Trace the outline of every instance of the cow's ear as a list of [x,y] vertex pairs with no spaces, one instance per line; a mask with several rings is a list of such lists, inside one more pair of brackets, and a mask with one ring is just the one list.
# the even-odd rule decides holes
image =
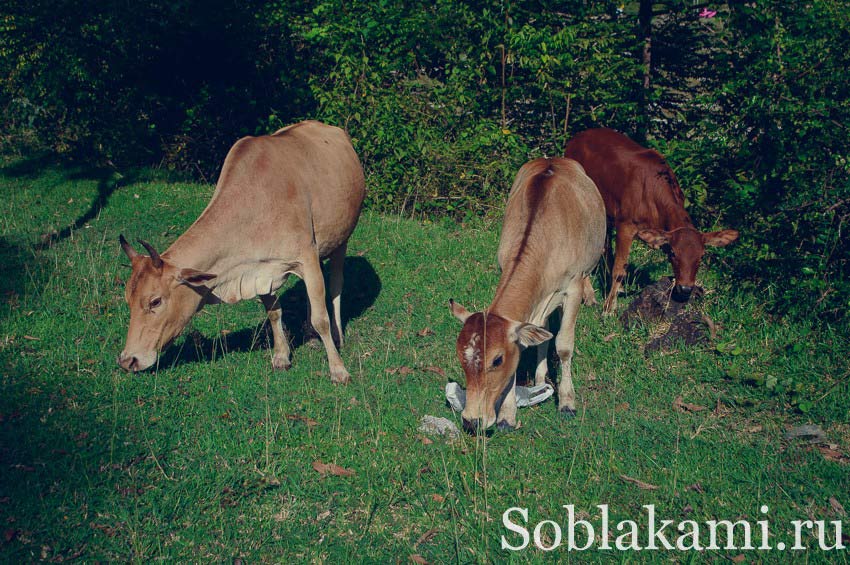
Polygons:
[[510,334],[511,339],[524,347],[529,347],[539,345],[552,338],[553,334],[547,330],[539,326],[532,324],[518,322],[514,322],[511,327]]
[[652,248],[655,249],[659,249],[664,245],[669,243],[669,239],[667,233],[661,230],[649,229],[645,229],[638,232],[637,236]]
[[458,319],[461,323],[465,323],[471,314],[468,310],[458,303],[454,302],[452,298],[449,301],[450,305],[450,309],[454,317]]
[[724,247],[739,238],[739,234],[738,230],[728,229],[719,231],[702,233],[703,242],[705,246],[720,247]]
[[191,286],[200,286],[210,280],[215,279],[217,275],[196,270],[189,268],[185,268],[178,270],[177,279],[179,282],[187,284]]

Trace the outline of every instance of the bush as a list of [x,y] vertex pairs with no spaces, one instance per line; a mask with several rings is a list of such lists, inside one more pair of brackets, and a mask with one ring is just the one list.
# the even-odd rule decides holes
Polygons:
[[[541,155],[559,155],[569,135],[589,127],[610,126],[660,149],[677,172],[696,222],[705,227],[724,225],[742,230],[741,241],[721,254],[731,273],[771,294],[782,309],[843,319],[849,305],[847,224],[850,213],[850,151],[847,144],[850,107],[846,70],[850,65],[850,16],[832,1],[815,0],[804,5],[773,2],[718,4],[714,17],[700,17],[702,6],[679,0],[660,3],[515,2],[434,0],[358,2],[335,0],[230,0],[127,3],[11,0],[0,8],[0,92],[5,146],[49,148],[57,154],[124,167],[142,164],[165,165],[213,181],[228,148],[240,136],[265,132],[309,116],[347,128],[367,170],[370,208],[406,214],[463,218],[499,210],[516,169],[526,160]],[[643,15],[651,12],[651,65],[645,89]]]

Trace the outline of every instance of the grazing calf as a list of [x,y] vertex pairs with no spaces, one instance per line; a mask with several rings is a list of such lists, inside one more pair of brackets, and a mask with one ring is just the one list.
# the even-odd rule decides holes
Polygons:
[[723,247],[737,239],[739,234],[735,229],[701,233],[695,228],[684,207],[684,195],[673,172],[659,153],[641,146],[624,135],[609,129],[590,129],[576,135],[568,144],[564,155],[581,163],[587,174],[596,184],[604,201],[608,218],[616,230],[616,248],[611,287],[604,304],[604,313],[611,313],[616,310],[617,294],[622,283],[632,241],[636,235],[654,249],[663,248],[672,264],[675,280],[673,295],[678,301],[687,301],[695,284],[698,267],[706,246]]
[[464,324],[456,344],[457,355],[465,373],[467,385],[467,402],[462,414],[465,430],[472,431],[487,428],[498,421],[500,427],[516,427],[515,375],[522,347],[539,346],[535,384],[543,384],[547,371],[545,342],[553,335],[543,327],[552,311],[560,307],[563,317],[555,345],[563,368],[559,390],[559,410],[572,416],[576,408],[571,366],[574,347],[576,317],[586,289],[587,273],[597,264],[603,249],[606,229],[604,205],[597,189],[577,162],[563,158],[539,158],[521,167],[513,184],[506,208],[498,255],[502,274],[492,304],[482,312],[470,313],[462,306],[450,300],[452,314]]
[[228,153],[213,197],[203,213],[185,233],[161,255],[149,244],[141,242],[150,255],[140,255],[120,236],[121,247],[132,262],[132,272],[124,294],[130,309],[130,323],[125,347],[118,359],[119,366],[130,371],[142,371],[155,363],[158,353],[171,343],[206,303],[233,303],[259,295],[267,311],[274,338],[273,366],[277,369],[290,368],[290,348],[281,323],[281,307],[275,293],[291,272],[304,280],[310,304],[311,322],[326,347],[332,382],[345,383],[350,379],[332,338],[320,260],[330,258],[330,292],[336,329],[341,344],[340,294],[347,242],[357,223],[365,193],[363,170],[345,131],[310,120],[284,128],[269,136],[249,137],[239,140]]

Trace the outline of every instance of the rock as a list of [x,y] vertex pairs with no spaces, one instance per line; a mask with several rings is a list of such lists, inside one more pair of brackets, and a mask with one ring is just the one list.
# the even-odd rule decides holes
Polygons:
[[418,431],[430,435],[438,435],[452,438],[456,438],[460,436],[460,431],[454,422],[445,418],[428,415],[426,415],[421,418]]
[[822,429],[818,425],[806,424],[794,428],[784,434],[784,438],[789,441],[796,439],[801,439],[806,440],[812,443],[822,443],[826,441],[826,435]]
[[619,318],[626,328],[632,327],[635,323],[656,324],[668,324],[666,331],[653,334],[653,339],[646,345],[646,351],[663,350],[671,349],[678,340],[687,345],[695,345],[708,342],[708,329],[698,308],[699,302],[704,292],[700,287],[695,288],[688,303],[678,302],[672,298],[673,279],[663,276],[658,282],[648,286],[632,302]]

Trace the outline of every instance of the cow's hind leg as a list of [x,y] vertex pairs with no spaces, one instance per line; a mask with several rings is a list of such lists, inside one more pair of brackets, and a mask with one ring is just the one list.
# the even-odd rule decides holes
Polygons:
[[306,287],[310,305],[310,320],[313,327],[319,335],[326,349],[331,375],[332,383],[348,383],[350,378],[332,338],[330,322],[325,301],[325,285],[318,254],[315,252],[305,259],[303,266],[303,279]]
[[272,364],[274,369],[282,369],[287,370],[291,367],[290,350],[288,338],[283,328],[282,321],[282,309],[276,295],[272,294],[267,294],[260,297],[265,308],[272,330],[274,342]]
[[596,298],[595,293],[590,276],[584,276],[582,279],[582,302],[586,305],[590,306],[598,304]]
[[563,316],[560,329],[556,339],[556,348],[561,364],[562,373],[558,388],[559,402],[559,410],[563,415],[574,416],[576,411],[576,397],[572,377],[571,365],[575,342],[575,326],[578,313],[582,300],[583,281],[577,277],[571,284],[567,291],[563,305]]
[[537,359],[534,382],[535,386],[543,385],[548,377],[548,365],[547,360],[548,354],[549,340],[537,346]]
[[347,243],[342,243],[329,257],[329,289],[333,311],[333,325],[336,329],[337,345],[341,349],[343,345],[343,334],[341,312],[341,294],[343,287],[343,274]]

